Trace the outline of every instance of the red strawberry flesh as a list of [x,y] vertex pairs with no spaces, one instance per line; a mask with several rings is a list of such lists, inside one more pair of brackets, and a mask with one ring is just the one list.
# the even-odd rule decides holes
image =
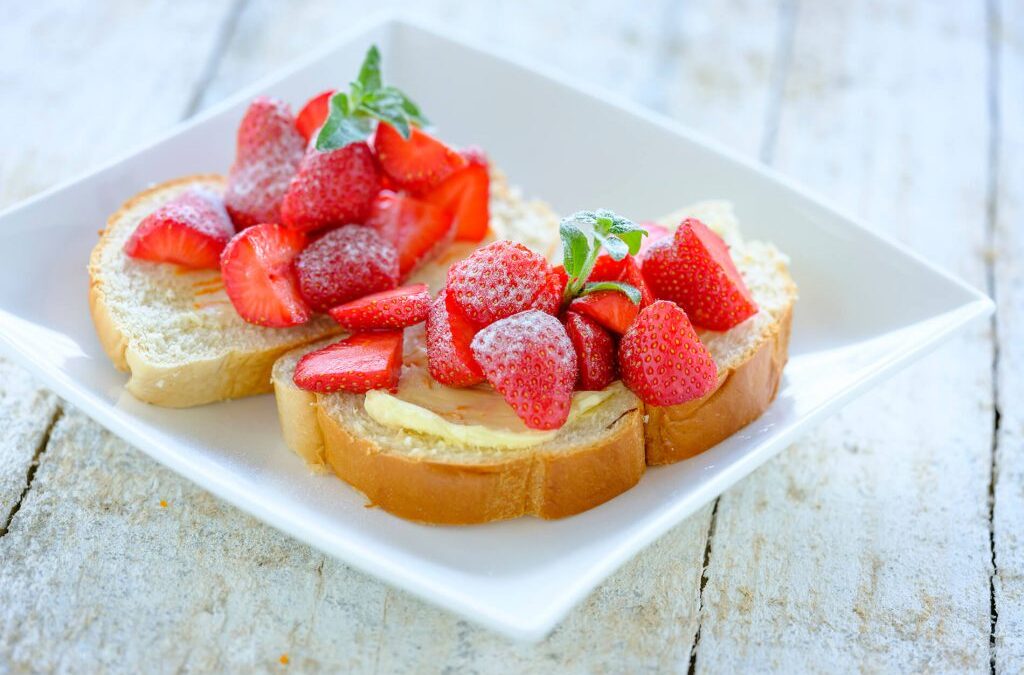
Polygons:
[[685,312],[672,302],[659,300],[640,312],[636,322],[622,337],[619,347],[619,366],[624,383],[647,404],[658,406],[676,405],[700,398],[714,390],[717,384],[717,368],[715,362],[699,338]]
[[486,235],[489,228],[489,173],[486,165],[473,160],[465,167],[457,171],[426,194],[425,199],[451,212],[454,220],[455,239],[474,242],[480,242]]
[[566,313],[564,321],[566,332],[572,342],[577,356],[578,380],[578,388],[582,390],[602,390],[616,379],[615,350],[614,341],[609,333],[594,321],[583,315],[571,311]]
[[329,111],[329,102],[335,91],[327,90],[310,99],[302,108],[296,118],[296,126],[301,135],[309,142],[327,119]]
[[398,249],[400,274],[403,279],[421,265],[435,256],[451,243],[454,232],[451,212],[433,204],[408,195],[383,189],[373,201],[366,225],[375,229]]
[[561,323],[554,317],[538,310],[529,310],[493,323],[477,333],[472,342],[472,350],[488,381],[504,398],[529,428],[543,430],[557,429],[566,422],[570,410],[573,388],[577,378],[576,354],[573,345]]
[[289,183],[281,204],[281,222],[292,229],[307,231],[348,224],[362,224],[369,215],[372,201],[380,190],[380,175],[371,150],[365,142],[355,142],[343,147],[323,152],[312,148],[305,154],[298,171]]
[[330,393],[340,391],[355,393],[364,393],[372,389],[383,389],[396,390],[402,366],[403,333],[399,330],[355,334],[345,339],[321,349],[304,355],[297,364],[293,377],[294,384],[302,389],[319,393]]
[[124,248],[126,254],[131,257],[156,262],[172,263],[195,269],[219,269],[220,253],[234,234],[234,229],[220,196],[205,190],[191,188],[158,208],[142,220],[127,241]]
[[399,272],[397,251],[372,228],[356,225],[347,225],[327,233],[312,243],[297,256],[295,266],[300,290],[304,298],[315,311],[323,311],[369,294],[393,288],[397,285]]
[[274,224],[262,224],[248,228],[232,238],[221,254],[220,265],[226,293],[240,316],[248,322],[269,327],[288,327],[303,323],[310,318],[310,310],[299,292],[297,280],[292,265],[293,260],[305,245],[306,237],[302,234]]
[[252,102],[245,114],[238,130],[235,162],[229,171],[224,199],[226,207],[237,229],[268,222],[280,223],[282,200],[302,160],[306,142],[296,127],[287,103],[274,99],[259,97]]
[[426,284],[415,284],[368,295],[331,309],[329,313],[340,325],[351,331],[360,331],[405,328],[425,321],[430,310],[431,300],[429,289]]
[[619,334],[624,333],[637,317],[639,307],[635,304],[622,292],[615,290],[603,290],[578,297],[570,303],[569,309],[592,319],[605,328]]
[[476,332],[474,327],[449,300],[446,291],[442,290],[432,304],[426,322],[426,335],[428,362],[428,369],[432,377],[442,384],[453,387],[465,387],[484,381],[484,375],[471,350],[471,343]]
[[395,184],[402,188],[415,192],[422,192],[440,183],[457,170],[466,165],[466,159],[454,150],[420,129],[412,127],[409,138],[405,138],[392,126],[385,122],[379,122],[374,139],[374,147],[378,159],[383,170]]

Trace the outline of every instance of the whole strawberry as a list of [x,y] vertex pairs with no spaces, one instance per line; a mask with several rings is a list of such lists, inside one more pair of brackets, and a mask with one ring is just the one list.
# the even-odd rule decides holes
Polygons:
[[618,355],[620,372],[624,383],[647,404],[658,406],[676,405],[700,398],[714,390],[717,384],[717,365],[699,338],[685,312],[672,302],[659,299],[640,312],[636,320],[621,338]]
[[357,141],[336,149],[326,150],[310,149],[305,156],[297,173],[291,180],[281,206],[281,216],[283,224],[293,229],[307,231],[347,224],[362,224],[369,215],[372,201],[380,189],[380,174],[371,150],[365,141]]
[[561,323],[554,316],[538,310],[529,310],[500,320],[484,328],[474,337],[471,345],[473,354],[491,385],[499,392],[529,428],[545,430],[557,429],[566,422],[570,410],[573,388],[577,378],[576,356],[573,345]]
[[683,308],[694,324],[711,330],[722,331],[728,330],[756,313],[758,308],[731,257],[726,243],[697,219],[687,218],[682,223],[673,238],[663,238],[651,245],[645,252],[642,259],[643,276],[655,297],[674,302]]
[[552,303],[552,292],[557,280],[551,267],[543,257],[519,243],[503,240],[487,245],[448,268],[447,285],[450,298],[470,321],[482,327],[532,308],[538,308],[553,313],[557,312],[557,302]]
[[324,312],[338,305],[369,294],[393,288],[397,285],[399,272],[397,251],[373,229],[356,225],[348,225],[327,233],[306,247],[295,259],[295,268],[301,295],[314,310]]
[[238,130],[235,162],[229,171],[224,199],[225,205],[238,230],[260,223],[280,223],[282,200],[302,160],[306,142],[295,126],[295,120],[285,102],[260,96],[249,105]]

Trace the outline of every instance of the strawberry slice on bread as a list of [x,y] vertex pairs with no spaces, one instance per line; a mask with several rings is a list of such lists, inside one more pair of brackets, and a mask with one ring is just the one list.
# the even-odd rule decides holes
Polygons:
[[304,234],[273,224],[263,224],[248,228],[235,236],[222,251],[220,262],[225,292],[239,315],[248,322],[263,326],[282,328],[302,324],[310,318],[311,312],[299,289],[299,280],[291,263],[307,244]]
[[394,389],[398,384],[402,363],[403,332],[399,330],[358,333],[321,349],[306,354],[296,365],[293,378],[297,386],[305,390],[320,393],[340,392],[363,393],[371,389]]
[[220,195],[206,190],[195,189],[185,191],[144,218],[123,247],[129,257],[156,262],[174,263],[192,269],[219,269],[221,252],[234,234],[234,229]]
[[329,312],[338,324],[351,331],[362,331],[405,328],[425,321],[430,310],[431,300],[429,289],[426,284],[413,284],[411,285],[371,294],[333,308]]

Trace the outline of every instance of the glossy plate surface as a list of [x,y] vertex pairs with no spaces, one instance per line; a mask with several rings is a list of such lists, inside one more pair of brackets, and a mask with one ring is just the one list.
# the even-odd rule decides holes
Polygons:
[[[989,299],[849,219],[779,176],[661,118],[583,87],[415,24],[386,17],[353,31],[344,41],[174,129],[167,137],[87,176],[47,192],[0,215],[0,350],[33,370],[61,396],[162,463],[264,521],[367,572],[498,631],[522,639],[541,639],[586,594],[631,556],[769,458],[813,422],[924,353],[964,324],[993,311]],[[278,96],[296,105],[355,70],[370,43],[381,45],[388,80],[406,89],[452,143],[480,145],[527,195],[548,200],[561,213],[603,205],[642,221],[704,198],[727,198],[734,202],[746,237],[772,240],[792,258],[792,273],[800,287],[788,365],[778,399],[760,420],[705,454],[681,464],[649,470],[637,488],[588,513],[553,523],[530,519],[469,528],[422,527],[365,507],[362,497],[335,478],[312,476],[281,441],[271,395],[186,410],[163,409],[140,403],[123,391],[124,376],[112,367],[99,346],[88,314],[86,263],[98,229],[125,199],[148,185],[184,174],[225,171],[233,155],[234,132],[247,103],[257,92]],[[560,134],[535,135],[540,128],[558,128]],[[643,161],[621,162],[640,153]]]

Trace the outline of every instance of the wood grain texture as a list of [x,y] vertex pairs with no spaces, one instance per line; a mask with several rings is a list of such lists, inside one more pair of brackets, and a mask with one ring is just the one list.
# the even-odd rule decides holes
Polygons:
[[[986,503],[992,435],[991,338],[983,325],[852,405],[721,498],[712,542],[696,667],[697,672],[804,671],[987,671],[989,667],[989,523]],[[791,68],[782,102],[776,161],[780,169],[808,183],[953,272],[982,287],[986,278],[984,257],[987,163],[985,16],[981,5],[920,6],[906,3],[804,3],[797,18]]]
[[1020,124],[1024,117],[1024,7],[1014,2],[994,2],[992,45],[999,64],[994,113],[998,128],[994,148],[998,180],[994,185],[992,258],[994,262],[993,292],[998,305],[998,402],[1000,413],[995,462],[996,474],[993,515],[996,572],[994,598],[998,616],[995,628],[996,671],[1002,673],[1024,672],[1024,379],[1024,196],[1024,127]]

